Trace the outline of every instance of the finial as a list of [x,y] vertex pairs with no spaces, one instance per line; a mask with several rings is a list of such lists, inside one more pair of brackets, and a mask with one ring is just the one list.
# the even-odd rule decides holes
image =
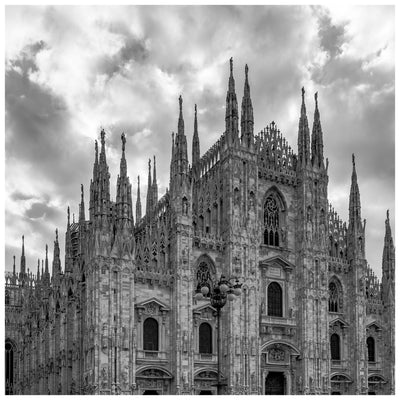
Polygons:
[[140,187],[140,177],[138,174],[137,178],[138,188]]
[[151,170],[151,160],[149,157],[148,163],[149,171]]
[[303,86],[301,90],[302,92],[302,100],[304,103],[304,100],[305,90]]
[[73,212],[73,223],[75,223],[75,214]]
[[56,235],[56,240],[58,243],[58,231],[57,227],[55,231]]
[[245,74],[247,80],[248,77],[248,66],[246,63],[245,68]]
[[47,243],[45,247],[46,253],[46,260],[48,257],[48,247]]
[[68,205],[67,210],[67,217],[68,227],[70,224],[70,208]]
[[195,104],[195,116],[197,116],[197,104]]
[[387,210],[387,220],[389,220],[389,210]]
[[13,272],[15,275],[15,259],[16,259],[15,255],[13,255]]
[[101,128],[101,140],[102,144],[104,143],[105,139],[105,132],[104,128]]
[[124,131],[121,135],[122,147],[122,152],[124,152],[125,151],[126,137],[124,133]]
[[98,143],[96,139],[95,142],[95,153],[97,157],[98,151]]
[[354,168],[355,166],[355,157],[353,152],[352,157],[352,162]]
[[233,70],[233,57],[231,57],[230,60],[230,73],[232,76]]
[[315,92],[314,96],[315,98],[316,108],[318,108],[318,92]]

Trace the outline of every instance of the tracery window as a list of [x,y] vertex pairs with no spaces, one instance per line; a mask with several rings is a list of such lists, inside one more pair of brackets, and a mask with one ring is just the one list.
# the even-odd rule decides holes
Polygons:
[[210,325],[205,322],[200,325],[199,330],[199,353],[206,354],[212,354],[212,329]]
[[268,300],[268,315],[271,316],[281,317],[283,316],[282,309],[282,290],[280,285],[276,282],[273,282],[269,284],[268,288],[268,292],[267,296]]
[[337,285],[333,282],[330,282],[329,285],[329,312],[338,312],[339,308],[339,294]]
[[341,359],[340,354],[340,338],[338,334],[335,333],[331,335],[330,343],[331,351],[331,359],[334,360],[339,360]]
[[143,330],[143,345],[144,343],[143,349],[145,350],[154,351],[158,351],[159,349],[159,341],[158,326],[158,322],[153,318],[148,318],[144,321]]
[[208,263],[204,261],[201,261],[199,265],[197,271],[196,277],[197,283],[197,289],[199,289],[204,286],[208,286],[210,292],[206,295],[209,296],[210,295],[211,287],[212,284],[210,267]]
[[280,209],[276,198],[272,195],[268,196],[264,205],[264,244],[278,247],[280,244]]
[[368,357],[368,361],[371,362],[375,362],[375,341],[373,337],[368,337],[367,340]]
[[5,305],[9,305],[10,303],[10,295],[8,290],[6,290],[5,293]]

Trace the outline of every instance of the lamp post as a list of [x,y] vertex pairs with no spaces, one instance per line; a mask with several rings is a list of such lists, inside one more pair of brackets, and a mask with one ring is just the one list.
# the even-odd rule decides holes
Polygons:
[[[209,297],[212,308],[213,306],[217,311],[217,385],[217,394],[220,395],[222,387],[227,385],[221,382],[221,375],[220,352],[221,343],[220,326],[220,318],[221,310],[227,302],[227,300],[232,301],[237,297],[241,295],[241,288],[242,284],[240,284],[238,279],[232,278],[228,279],[222,274],[220,280],[215,284],[210,285],[209,281],[205,280],[199,283],[196,291],[195,298],[197,301]],[[236,283],[231,283],[234,279]]]

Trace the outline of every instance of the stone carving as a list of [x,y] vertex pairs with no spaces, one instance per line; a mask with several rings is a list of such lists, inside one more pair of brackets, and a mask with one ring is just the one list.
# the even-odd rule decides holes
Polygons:
[[102,333],[101,342],[102,348],[103,350],[107,348],[108,346],[108,326],[107,324],[103,324]]
[[273,347],[275,348],[270,349],[268,355],[269,355],[268,357],[270,361],[280,362],[285,360],[285,351],[277,347]]

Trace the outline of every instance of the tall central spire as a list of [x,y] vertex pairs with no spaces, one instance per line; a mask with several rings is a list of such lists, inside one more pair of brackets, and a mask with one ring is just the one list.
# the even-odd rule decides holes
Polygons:
[[179,99],[179,111],[178,128],[178,136],[183,135],[184,135],[184,124],[182,108],[182,104],[183,100],[182,101],[182,97],[180,94]]
[[250,88],[248,80],[248,67],[246,63],[245,70],[245,76],[244,93],[242,101],[241,118],[241,138],[242,144],[247,147],[251,147],[253,143],[254,139],[253,130],[254,123],[252,102],[250,95]]
[[301,113],[299,121],[298,140],[298,150],[299,164],[298,162],[299,167],[308,165],[310,161],[310,136],[309,132],[308,121],[306,112],[305,99],[304,101],[305,91],[303,86],[302,91],[302,96]]
[[24,276],[26,271],[25,272],[26,266],[25,252],[24,247],[24,234],[22,237],[22,249],[20,265],[20,272],[21,276]]
[[151,159],[149,159],[148,162],[148,184],[146,200],[146,214],[148,217],[152,209],[152,202],[153,198],[152,193],[152,188],[151,169]]
[[320,115],[318,105],[318,92],[316,92],[314,96],[315,98],[315,106],[314,119],[312,133],[311,151],[312,155],[311,154],[312,166],[320,168],[324,166],[323,153],[323,140],[321,124],[320,119]]
[[226,125],[225,129],[228,141],[228,143],[235,143],[238,138],[238,108],[237,99],[235,91],[235,83],[233,75],[233,57],[230,60],[230,74],[229,78],[228,89],[226,99],[226,115],[225,119]]

